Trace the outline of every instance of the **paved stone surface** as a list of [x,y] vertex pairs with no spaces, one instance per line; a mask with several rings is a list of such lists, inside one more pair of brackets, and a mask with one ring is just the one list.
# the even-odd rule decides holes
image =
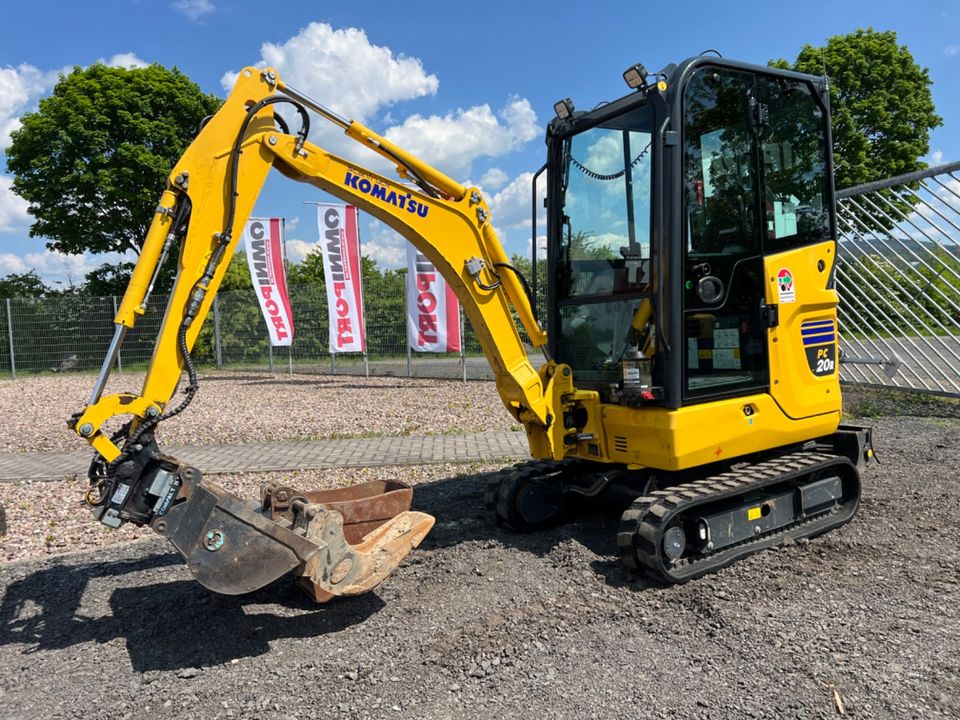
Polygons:
[[[163,449],[183,462],[199,467],[205,474],[295,470],[304,468],[403,465],[497,460],[508,458],[524,458],[529,456],[525,432],[489,432],[460,435],[402,436],[233,445],[213,445],[167,448]],[[19,481],[56,480],[86,473],[92,456],[92,449],[68,452],[50,452],[23,454],[0,454],[0,481]]]

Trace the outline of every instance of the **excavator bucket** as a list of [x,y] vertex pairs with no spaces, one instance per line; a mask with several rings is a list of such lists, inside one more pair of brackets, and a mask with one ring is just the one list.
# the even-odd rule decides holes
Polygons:
[[198,582],[216,592],[233,595],[251,592],[293,570],[303,590],[317,602],[325,602],[339,595],[354,595],[369,591],[385,579],[414,547],[418,546],[434,524],[433,516],[409,510],[413,490],[403,483],[374,481],[335,490],[301,493],[292,488],[271,483],[263,487],[260,506],[244,501],[203,478],[197,468],[183,467],[178,473],[182,483],[179,496],[166,514],[150,523],[155,531],[167,537],[183,556]]

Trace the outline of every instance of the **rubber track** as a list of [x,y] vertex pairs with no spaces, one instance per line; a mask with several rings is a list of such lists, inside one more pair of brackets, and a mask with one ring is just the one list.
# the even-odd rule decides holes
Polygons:
[[501,527],[520,532],[528,531],[534,529],[520,518],[517,510],[512,504],[514,496],[513,490],[518,484],[540,477],[550,476],[554,478],[568,466],[572,469],[573,463],[566,461],[530,460],[513,466],[498,472],[489,479],[485,493],[484,503],[487,510]]
[[[622,515],[617,537],[621,560],[627,567],[640,570],[665,583],[672,584],[695,578],[724,567],[741,558],[771,546],[780,537],[813,537],[845,523],[853,517],[859,503],[859,478],[853,465],[845,457],[819,452],[798,452],[792,454],[707,478],[652,492],[647,496],[638,498]],[[716,554],[703,556],[675,565],[662,556],[663,533],[675,516],[696,506],[726,500],[839,465],[845,466],[857,481],[856,496],[842,505],[839,511],[817,514],[771,532],[719,550]]]

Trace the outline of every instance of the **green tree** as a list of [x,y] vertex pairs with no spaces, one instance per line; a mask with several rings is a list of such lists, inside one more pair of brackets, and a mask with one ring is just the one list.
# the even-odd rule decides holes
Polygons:
[[[13,190],[29,203],[29,213],[34,217],[29,236],[48,238],[47,248],[69,254],[139,251],[170,170],[194,137],[203,118],[215,112],[222,101],[214,95],[205,94],[179,70],[156,65],[138,69],[114,68],[98,63],[62,76],[50,96],[40,101],[37,111],[24,116],[7,152],[7,164],[14,177]],[[170,278],[176,260],[171,259],[166,277]],[[112,275],[108,268],[94,282]]]
[[0,280],[0,299],[15,298],[41,298],[51,294],[50,288],[46,286],[34,270],[21,274],[13,273],[8,275]]
[[114,296],[122,296],[125,291],[134,267],[133,263],[127,262],[114,263],[105,263],[86,274],[83,289],[83,294],[95,297]]
[[830,96],[833,131],[836,188],[845,188],[926,168],[921,158],[929,152],[929,132],[944,122],[936,113],[930,88],[932,82],[927,69],[919,66],[905,45],[899,45],[895,31],[878,32],[869,27],[849,34],[830,37],[824,47],[804,46],[793,63],[783,59],[770,62],[775,66],[821,76],[825,70],[830,79]]
[[249,270],[249,266],[245,252],[235,252],[231,258],[223,279],[220,286],[220,291],[225,292],[245,290],[252,293],[252,283]]

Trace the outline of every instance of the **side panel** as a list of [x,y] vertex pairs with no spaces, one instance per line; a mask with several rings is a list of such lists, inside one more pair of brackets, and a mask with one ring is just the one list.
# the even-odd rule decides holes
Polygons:
[[840,410],[796,421],[787,417],[769,394],[757,394],[682,407],[679,411],[660,408],[633,408],[614,405],[601,405],[606,458],[591,458],[586,454],[580,455],[588,459],[600,459],[667,470],[687,469],[768,449],[802,442],[834,432],[840,420]]
[[828,286],[836,256],[836,243],[829,241],[765,257],[766,303],[778,305],[779,325],[769,331],[770,393],[788,418],[804,418],[825,413],[839,413],[841,406],[836,334],[838,293]]

